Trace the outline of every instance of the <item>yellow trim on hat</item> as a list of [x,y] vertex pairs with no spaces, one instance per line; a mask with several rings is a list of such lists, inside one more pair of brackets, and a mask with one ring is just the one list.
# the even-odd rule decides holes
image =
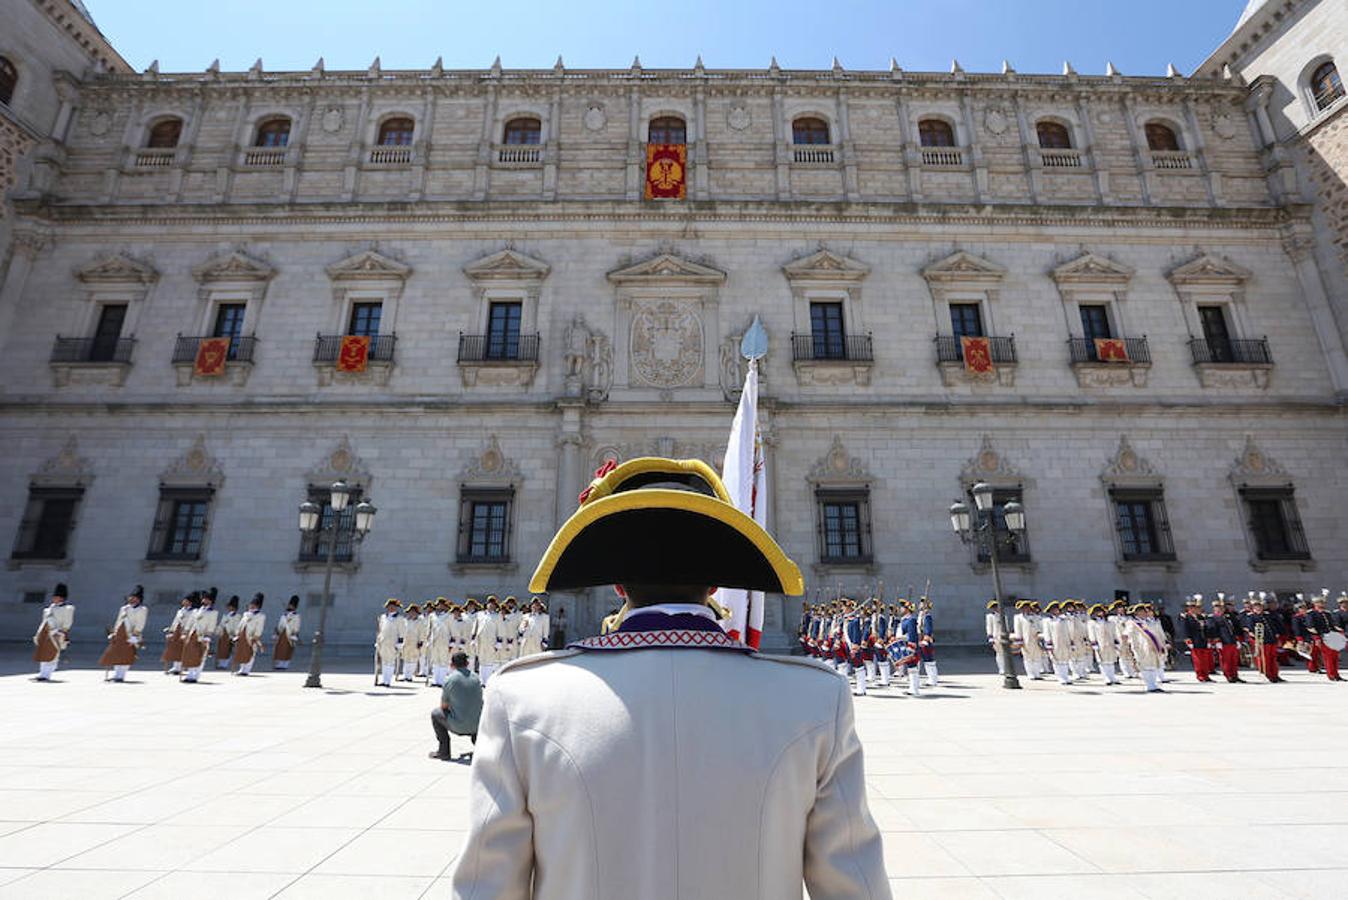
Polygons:
[[[749,540],[762,555],[776,576],[784,594],[797,597],[804,593],[803,579],[799,569],[774,540],[758,523],[730,504],[723,485],[710,467],[698,460],[666,460],[654,458],[643,458],[623,464],[595,485],[589,498],[561,527],[546,550],[529,582],[530,592],[548,592],[551,576],[565,551],[584,529],[611,515],[642,509],[669,509],[697,514],[727,525]],[[615,494],[611,491],[620,481],[616,476],[629,477],[633,475],[659,471],[692,472],[704,477],[717,493],[716,497],[681,490],[646,488]]]

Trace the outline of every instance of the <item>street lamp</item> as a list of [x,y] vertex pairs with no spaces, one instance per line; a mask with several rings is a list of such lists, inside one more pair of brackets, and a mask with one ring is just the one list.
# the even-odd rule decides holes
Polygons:
[[[331,597],[330,587],[341,515],[348,507],[353,490],[344,482],[339,480],[331,485],[329,501],[333,514],[328,525],[322,526],[322,508],[310,500],[299,505],[299,527],[304,534],[321,534],[327,537],[327,550],[324,583],[320,608],[318,628],[314,636],[310,667],[305,688],[321,688],[321,658],[325,635],[326,616]],[[361,500],[355,506],[353,541],[360,541],[370,532],[377,509],[367,500]]]
[[1004,675],[1003,687],[1007,689],[1021,689],[1011,651],[1010,622],[1002,602],[1002,588],[998,564],[999,550],[1002,545],[1012,545],[1024,532],[1026,524],[1024,507],[1017,501],[1007,502],[1002,511],[1003,526],[999,524],[993,510],[993,487],[980,481],[971,489],[976,509],[972,514],[967,502],[960,500],[950,506],[949,513],[952,529],[964,544],[974,543],[980,552],[986,552],[990,560],[994,584],[994,593],[1002,626],[1002,636],[997,648]]

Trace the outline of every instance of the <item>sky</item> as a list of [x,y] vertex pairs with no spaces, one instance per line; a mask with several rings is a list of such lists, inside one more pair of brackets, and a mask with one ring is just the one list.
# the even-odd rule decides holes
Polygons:
[[1230,33],[1246,0],[645,0],[636,3],[611,0],[272,0],[84,0],[92,15],[114,46],[139,71],[158,58],[162,72],[202,71],[218,56],[224,70],[245,70],[260,56],[267,71],[309,69],[321,55],[328,69],[366,69],[377,54],[384,69],[427,68],[441,55],[446,68],[488,68],[498,53],[505,68],[551,68],[560,54],[571,68],[626,68],[637,54],[646,68],[691,67],[700,53],[707,68],[764,68],[774,54],[783,68],[829,68],[835,55],[846,69],[887,69],[892,56],[907,71],[948,71],[953,57],[969,72],[999,71],[1005,58],[1021,73],[1056,73],[1068,59],[1081,74],[1102,74],[1109,60],[1124,74],[1158,75],[1172,62],[1187,75]]

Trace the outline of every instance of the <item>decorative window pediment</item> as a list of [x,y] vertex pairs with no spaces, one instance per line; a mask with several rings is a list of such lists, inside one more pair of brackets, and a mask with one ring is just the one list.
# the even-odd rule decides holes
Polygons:
[[513,282],[540,282],[550,273],[550,266],[544,262],[508,247],[464,266],[463,271],[475,283],[508,281]]
[[1132,268],[1092,252],[1086,252],[1076,258],[1053,269],[1051,274],[1055,282],[1061,287],[1068,285],[1077,286],[1082,285],[1106,287],[1121,287],[1127,285],[1134,272]]
[[721,285],[727,280],[727,273],[712,266],[690,260],[668,252],[663,252],[655,256],[637,263],[618,268],[607,273],[608,280],[616,285],[627,286],[704,285]]
[[1101,475],[1102,482],[1111,487],[1121,486],[1128,487],[1159,487],[1163,479],[1157,474],[1149,461],[1136,452],[1126,435],[1121,435],[1119,444],[1114,456],[1107,464]]
[[371,479],[371,475],[363,460],[355,453],[347,436],[343,436],[331,452],[324,456],[316,466],[305,474],[309,484],[325,486],[340,479],[348,484],[368,490]]
[[821,284],[848,285],[861,281],[870,273],[870,267],[859,261],[821,248],[816,252],[805,257],[791,261],[782,267],[784,274],[793,287],[808,287]]
[[404,281],[412,272],[412,268],[373,249],[369,249],[350,256],[327,267],[326,272],[332,281]]
[[1230,471],[1230,478],[1237,487],[1266,487],[1287,485],[1291,483],[1287,470],[1275,460],[1267,455],[1257,444],[1252,435],[1247,435],[1241,454],[1236,458]]
[[1006,486],[1023,484],[1024,480],[1019,472],[994,445],[991,436],[984,434],[977,453],[967,461],[961,472],[960,479],[965,489],[981,481],[996,486]]
[[219,488],[224,479],[223,471],[218,460],[207,451],[205,444],[205,434],[199,434],[189,449],[171,463],[160,475],[161,487],[202,487]]
[[835,435],[829,449],[812,467],[807,476],[807,482],[817,485],[866,485],[874,481],[869,470],[860,457],[850,455],[839,435]]
[[922,269],[922,276],[931,284],[960,284],[990,286],[1000,284],[1007,271],[1004,267],[976,255],[960,250]]
[[93,467],[89,459],[80,455],[77,438],[72,434],[55,455],[44,462],[35,474],[31,475],[31,485],[39,487],[87,487],[94,479]]
[[228,253],[215,256],[192,269],[194,279],[205,285],[223,282],[268,282],[275,276],[276,270],[269,263],[249,255],[239,249]]
[[460,479],[463,484],[477,486],[505,486],[518,487],[522,481],[521,471],[515,461],[504,454],[496,435],[492,434],[480,452],[469,460],[461,472]]
[[1202,253],[1195,258],[1171,270],[1167,277],[1175,286],[1206,285],[1237,289],[1241,288],[1251,276],[1251,272],[1226,258],[1218,255]]
[[109,285],[152,285],[158,281],[160,273],[150,264],[127,255],[119,253],[114,255],[100,257],[91,263],[75,271],[75,275],[82,283],[95,287]]

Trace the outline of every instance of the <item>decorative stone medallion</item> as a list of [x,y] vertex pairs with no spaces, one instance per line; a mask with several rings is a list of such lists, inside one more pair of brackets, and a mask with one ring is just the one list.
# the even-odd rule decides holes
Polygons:
[[110,129],[112,120],[110,114],[104,110],[95,110],[90,117],[88,125],[89,131],[96,136],[102,136],[107,134]]
[[736,104],[730,108],[727,114],[727,123],[730,128],[737,131],[742,131],[746,129],[751,125],[752,117],[747,107],[743,104]]
[[1229,140],[1235,137],[1238,131],[1234,118],[1228,113],[1220,113],[1214,117],[1213,124],[1213,129],[1217,135],[1225,140]]
[[595,102],[591,102],[588,106],[582,117],[582,121],[585,128],[590,131],[596,132],[604,129],[606,125],[607,119],[605,110],[602,104]]
[[978,459],[978,465],[981,470],[989,472],[997,471],[1001,464],[1001,460],[997,452],[989,448],[981,449]]
[[692,384],[703,371],[703,325],[693,305],[675,300],[656,300],[634,304],[630,344],[631,369],[638,381],[655,387],[668,389]]
[[999,136],[1005,133],[1009,124],[1006,115],[999,109],[994,108],[989,110],[985,115],[984,122],[985,128],[991,133]]
[[344,122],[344,114],[342,109],[337,106],[328,106],[322,116],[322,126],[324,131],[330,134],[337,133],[342,129]]

